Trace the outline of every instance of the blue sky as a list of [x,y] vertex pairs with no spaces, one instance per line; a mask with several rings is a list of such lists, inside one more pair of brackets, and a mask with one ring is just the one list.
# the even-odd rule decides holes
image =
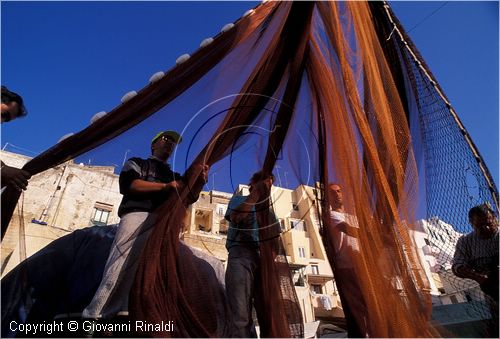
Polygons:
[[[85,128],[94,114],[102,110],[110,111],[119,104],[124,93],[142,88],[154,72],[170,69],[181,54],[194,52],[204,38],[216,35],[225,24],[236,20],[248,9],[254,7],[256,2],[19,2],[1,1],[1,83],[24,96],[30,116],[2,126],[1,146],[8,150],[34,155],[47,149],[57,142],[62,135]],[[499,114],[498,91],[498,2],[447,2],[404,2],[390,2],[397,16],[407,30],[476,143],[498,185],[498,139]]]

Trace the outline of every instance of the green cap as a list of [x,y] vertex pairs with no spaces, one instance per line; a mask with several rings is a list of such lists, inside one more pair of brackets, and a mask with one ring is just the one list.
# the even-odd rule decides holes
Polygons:
[[152,138],[151,144],[154,144],[159,138],[163,136],[167,136],[173,139],[176,144],[181,144],[179,143],[183,140],[182,139],[181,135],[176,132],[171,130],[166,130],[168,131],[163,131],[156,134],[153,139]]

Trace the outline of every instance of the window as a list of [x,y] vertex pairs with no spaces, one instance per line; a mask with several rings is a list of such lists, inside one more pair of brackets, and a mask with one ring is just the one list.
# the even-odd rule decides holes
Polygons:
[[437,239],[437,238],[434,232],[432,231],[434,230],[429,229],[429,232],[431,236],[431,238]]
[[221,207],[219,207],[218,210],[218,215],[220,216],[224,216],[224,209]]
[[285,223],[283,219],[281,219],[279,220],[280,224],[280,227],[282,232],[286,231],[285,230]]
[[197,231],[210,232],[211,232],[212,228],[212,217],[213,211],[209,210],[200,209],[196,209],[194,212],[195,216],[195,220],[194,221],[197,226],[196,229]]
[[317,265],[311,265],[312,274],[317,275],[319,275],[319,266]]
[[426,245],[430,245],[430,243],[428,239],[426,238],[424,238],[424,241]]
[[293,210],[295,211],[299,211],[299,208],[297,204],[293,203],[292,206]]
[[90,220],[92,225],[100,226],[104,226],[108,224],[108,222],[109,216],[113,206],[108,204],[96,202],[94,208],[94,210],[92,214],[91,220]]
[[323,294],[322,287],[321,285],[317,284],[311,284],[311,291],[316,294]]
[[290,224],[291,228],[296,230],[299,231],[306,231],[306,225],[305,221],[301,220],[290,220]]
[[304,287],[305,285],[305,280],[303,274],[303,268],[291,268],[291,273],[294,286],[299,286]]
[[301,258],[306,258],[305,252],[305,248],[303,247],[299,247],[298,250],[300,259]]
[[227,234],[228,230],[228,224],[226,220],[224,219],[222,219],[219,224],[219,234]]
[[451,295],[450,298],[450,299],[452,303],[453,304],[457,304],[458,302],[458,300],[455,295]]

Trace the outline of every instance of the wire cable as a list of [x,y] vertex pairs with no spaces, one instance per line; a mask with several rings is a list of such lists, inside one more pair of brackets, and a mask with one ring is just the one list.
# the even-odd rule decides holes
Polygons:
[[440,6],[432,12],[425,17],[415,25],[406,32],[409,33],[420,25],[436,13],[445,6],[448,2],[449,1],[446,1]]

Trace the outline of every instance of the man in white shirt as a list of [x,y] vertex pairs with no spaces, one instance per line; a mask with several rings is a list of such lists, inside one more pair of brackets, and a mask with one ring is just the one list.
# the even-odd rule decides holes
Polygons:
[[343,309],[345,315],[347,326],[348,336],[360,338],[367,337],[366,306],[361,290],[355,268],[354,261],[355,257],[360,255],[359,236],[358,232],[359,228],[358,221],[355,216],[345,212],[342,188],[337,184],[329,184],[330,204],[330,217],[331,221],[326,230],[329,241],[327,245],[332,247],[334,255],[333,262],[330,263],[334,272],[336,284],[339,290]]

